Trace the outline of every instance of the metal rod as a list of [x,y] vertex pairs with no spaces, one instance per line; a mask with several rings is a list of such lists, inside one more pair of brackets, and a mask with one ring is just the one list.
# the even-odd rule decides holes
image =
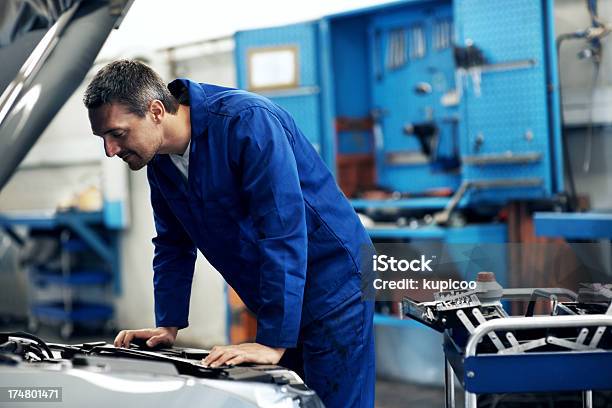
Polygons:
[[513,153],[493,154],[462,156],[462,163],[472,165],[482,166],[492,164],[520,164],[537,162],[541,160],[542,154],[538,152],[527,152],[529,153],[517,154]]
[[[490,332],[489,331],[488,336],[492,342],[498,350],[499,351],[501,351],[505,349],[505,347],[502,342],[494,332]],[[472,313],[480,324],[487,322],[485,318],[482,314],[479,309],[475,308],[473,310],[472,308]]]
[[587,390],[582,392],[583,408],[592,408],[593,406],[593,401],[592,390]]
[[612,316],[606,315],[593,315],[579,316],[548,316],[526,317],[513,317],[491,320],[476,327],[474,332],[470,337],[467,344],[465,354],[466,358],[475,356],[478,343],[487,333],[497,330],[515,330],[537,328],[551,328],[601,326],[612,326]]
[[285,97],[304,96],[311,95],[316,95],[320,93],[320,88],[317,86],[304,86],[298,88],[283,90],[258,91],[257,93],[264,96],[271,98],[272,97],[278,98]]
[[445,405],[446,408],[455,408],[455,391],[454,376],[454,372],[452,367],[449,361],[445,358],[445,398],[446,396]]
[[507,71],[521,69],[525,69],[530,68],[536,65],[536,61],[533,59],[524,59],[526,60],[510,61],[490,64],[486,64],[479,67],[483,73],[490,72]]
[[453,195],[443,210],[435,214],[434,215],[434,221],[438,224],[445,224],[449,221],[451,213],[452,213],[463,197],[468,191],[473,189],[477,190],[498,188],[519,187],[536,187],[541,186],[543,182],[541,178],[533,178],[519,179],[511,178],[509,179],[481,180],[465,181],[462,182],[459,188]]
[[553,294],[559,297],[565,297],[573,301],[577,300],[578,296],[576,293],[568,289],[562,288],[511,288],[507,289],[503,289],[503,299],[512,300],[519,300],[524,299],[529,300],[535,290],[549,294]]
[[589,333],[589,330],[586,328],[582,328],[576,340],[576,343],[579,344],[584,344],[584,342]]
[[465,394],[465,408],[477,408],[477,394],[466,391]]

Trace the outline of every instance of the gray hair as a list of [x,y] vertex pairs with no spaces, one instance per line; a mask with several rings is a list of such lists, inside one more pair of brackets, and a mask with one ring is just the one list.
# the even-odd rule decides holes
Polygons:
[[178,109],[178,101],[170,92],[164,82],[154,70],[140,61],[123,59],[111,62],[98,71],[86,89],[83,102],[88,109],[96,109],[105,104],[116,103],[124,105],[132,113],[144,118],[148,109],[149,103],[154,100],[160,100],[168,113],[175,114]]

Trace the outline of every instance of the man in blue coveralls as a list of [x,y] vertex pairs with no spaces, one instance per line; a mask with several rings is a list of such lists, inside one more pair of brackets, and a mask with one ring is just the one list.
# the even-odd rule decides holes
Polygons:
[[282,357],[299,353],[306,384],[315,390],[328,407],[374,407],[374,346],[372,325],[373,301],[362,300],[360,251],[371,246],[371,242],[359,219],[318,154],[287,112],[264,97],[244,91],[178,79],[167,86],[151,68],[137,61],[121,60],[109,64],[99,71],[88,86],[84,98],[94,134],[102,138],[107,157],[119,156],[135,171],[147,166],[156,231],[153,265],[156,328],[120,331],[115,340],[115,346],[128,347],[134,338],[145,339],[150,346],[174,344],[179,329],[187,327],[191,287],[197,248],[234,289],[257,318],[256,343],[214,347],[202,364],[213,366],[247,363],[282,364]]

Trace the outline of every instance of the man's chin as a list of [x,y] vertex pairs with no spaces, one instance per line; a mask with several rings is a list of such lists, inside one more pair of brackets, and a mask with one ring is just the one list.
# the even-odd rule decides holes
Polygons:
[[131,171],[137,171],[145,167],[148,162],[148,159],[147,161],[143,160],[133,160],[126,162]]
[[146,163],[140,162],[136,162],[138,163],[128,163],[129,168],[133,171],[137,171],[141,169],[146,166]]

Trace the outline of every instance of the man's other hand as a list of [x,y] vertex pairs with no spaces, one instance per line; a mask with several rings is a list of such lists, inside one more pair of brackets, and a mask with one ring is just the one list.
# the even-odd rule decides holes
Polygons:
[[136,338],[146,340],[147,347],[164,346],[172,346],[176,339],[178,328],[176,327],[157,327],[159,328],[154,328],[135,330],[123,330],[119,332],[114,341],[114,347],[122,347],[129,348],[132,340]]
[[277,364],[286,350],[283,348],[273,348],[257,343],[244,343],[237,345],[217,346],[213,347],[209,355],[202,360],[203,366],[217,367],[221,365],[235,365],[243,363]]

